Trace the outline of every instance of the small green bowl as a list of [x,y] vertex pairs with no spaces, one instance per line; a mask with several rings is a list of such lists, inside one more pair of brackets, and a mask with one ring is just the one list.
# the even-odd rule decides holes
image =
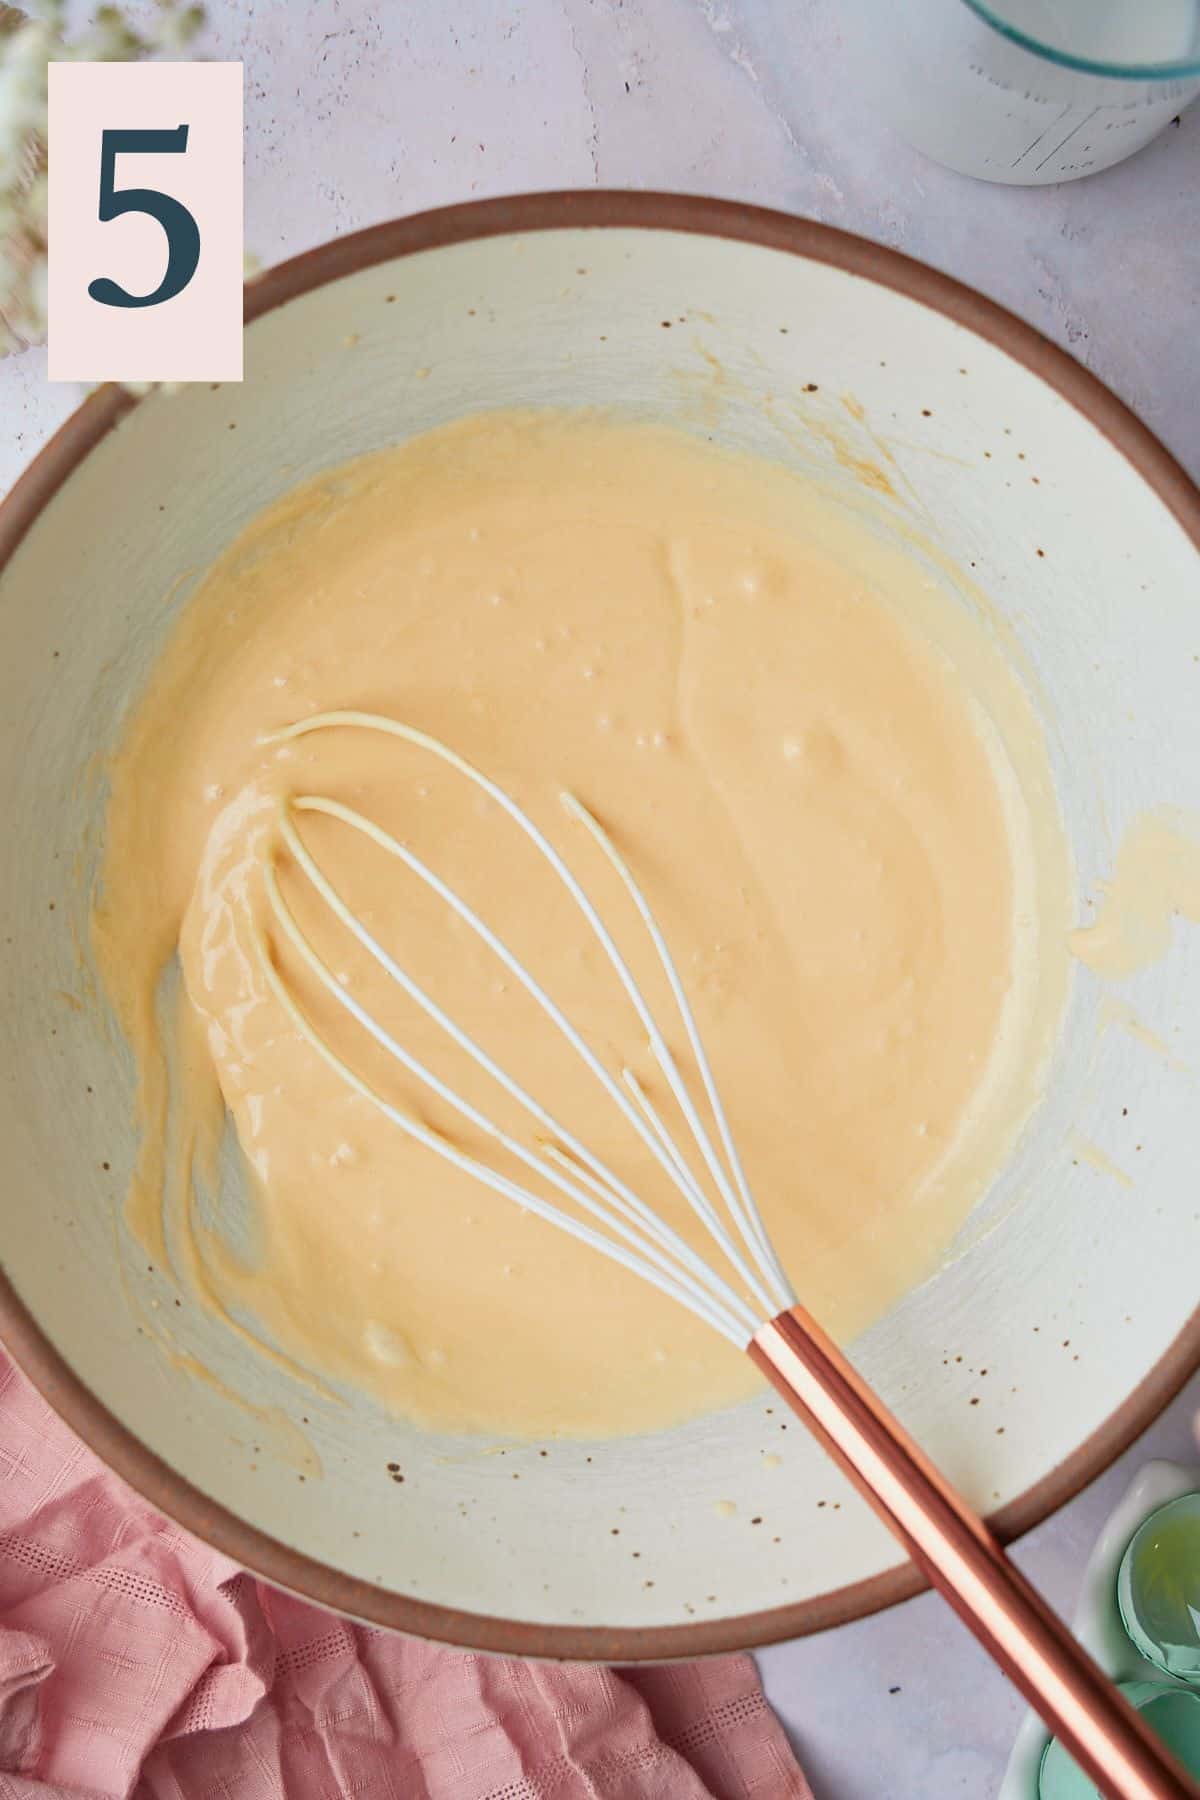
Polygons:
[[[1149,1682],[1127,1682],[1119,1684],[1122,1693],[1190,1773],[1200,1775],[1200,1695],[1184,1688]],[[1103,1800],[1100,1791],[1082,1771],[1058,1741],[1052,1739],[1043,1753],[1038,1774],[1038,1800]]]
[[1175,1679],[1200,1687],[1200,1492],[1179,1496],[1150,1515],[1130,1541],[1118,1569],[1117,1599],[1123,1627],[1140,1656]]

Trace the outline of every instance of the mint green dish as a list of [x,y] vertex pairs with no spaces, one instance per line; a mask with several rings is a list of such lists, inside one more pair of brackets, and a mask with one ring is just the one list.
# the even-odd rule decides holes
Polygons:
[[[1191,1774],[1200,1775],[1200,1695],[1187,1689],[1151,1682],[1122,1682],[1121,1691],[1157,1735]],[[1099,1789],[1081,1770],[1057,1740],[1050,1740],[1043,1753],[1038,1776],[1038,1800],[1103,1800]]]
[[1200,1491],[1177,1497],[1153,1513],[1136,1532],[1125,1551],[1118,1573],[1117,1598],[1123,1626],[1139,1654],[1171,1677],[1200,1687]]
[[[1169,1677],[1137,1651],[1123,1624],[1117,1599],[1118,1573],[1124,1554],[1141,1527],[1169,1503],[1200,1491],[1200,1467],[1160,1459],[1147,1462],[1137,1471],[1100,1533],[1084,1570],[1071,1628],[1090,1655],[1114,1682],[1156,1688],[1169,1684]],[[1029,1711],[1022,1720],[1002,1784],[994,1800],[1039,1800],[1039,1771],[1047,1749],[1047,1732],[1039,1717]],[[1074,1796],[1094,1800],[1095,1789],[1086,1783],[1074,1789]]]

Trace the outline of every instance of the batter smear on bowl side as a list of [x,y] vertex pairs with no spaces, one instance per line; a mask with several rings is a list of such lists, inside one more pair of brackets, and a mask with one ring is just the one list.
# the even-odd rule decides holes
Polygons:
[[[984,624],[922,558],[786,470],[662,428],[591,414],[497,413],[468,419],[319,477],[259,517],[221,556],[175,624],[114,760],[93,942],[116,1013],[139,1063],[142,1144],[127,1220],[151,1257],[172,1262],[191,1292],[320,1377],[354,1383],[427,1425],[541,1437],[645,1431],[743,1397],[758,1380],[748,1360],[667,1299],[440,1161],[344,1086],[302,1038],[266,984],[253,941],[266,916],[262,871],[283,795],[324,793],[369,816],[430,864],[508,943],[615,1069],[625,1060],[664,1113],[671,1097],[582,918],[494,804],[419,747],[349,728],[266,742],[277,728],[329,709],[383,713],[442,739],[501,782],[577,867],[649,998],[664,980],[615,876],[562,813],[567,787],[601,820],[636,872],[676,957],[768,1232],[814,1313],[848,1339],[935,1267],[1035,1101],[1064,994],[1067,869],[1034,709]],[[355,912],[453,1017],[691,1241],[700,1227],[614,1107],[491,953],[396,861],[328,816],[303,814],[303,834]],[[284,861],[278,873],[290,906],[341,982],[426,1064],[516,1136],[530,1138],[530,1120],[393,985]],[[455,1141],[490,1157],[457,1115],[404,1076],[293,960],[287,978],[316,1024],[367,1079]],[[196,1204],[191,1182],[212,1188],[227,1116],[241,1146],[245,1179]]]

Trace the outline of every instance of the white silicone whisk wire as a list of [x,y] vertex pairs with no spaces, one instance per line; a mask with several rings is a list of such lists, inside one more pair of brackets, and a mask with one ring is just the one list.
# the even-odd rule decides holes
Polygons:
[[[545,1136],[534,1151],[506,1132],[415,1058],[338,981],[304,934],[282,894],[273,864],[264,871],[271,917],[326,993],[398,1063],[481,1132],[605,1227],[603,1233],[457,1146],[380,1095],[333,1049],[291,993],[261,934],[257,945],[269,985],[302,1035],[346,1082],[413,1138],[508,1198],[641,1276],[741,1347],[763,1321],[794,1303],[794,1297],[756,1207],[686,993],[657,922],[628,865],[598,821],[572,794],[561,794],[565,809],[589,834],[620,878],[652,943],[684,1028],[724,1159],[720,1155],[650,1007],[601,916],[569,866],[533,820],[506,791],[440,740],[384,715],[355,711],[324,712],[272,733],[266,741],[282,741],[341,726],[386,733],[431,753],[481,789],[518,826],[569,893],[595,936],[635,1013],[719,1199],[714,1203],[632,1070],[624,1066],[616,1078],[525,965],[460,896],[404,844],[353,808],[320,795],[300,794],[280,806],[279,837],[289,857],[326,906],[406,995],[538,1122]],[[696,1215],[747,1293],[724,1278],[444,1011],[352,911],[305,843],[292,815],[321,813],[364,835],[425,884],[488,946],[561,1033]]]

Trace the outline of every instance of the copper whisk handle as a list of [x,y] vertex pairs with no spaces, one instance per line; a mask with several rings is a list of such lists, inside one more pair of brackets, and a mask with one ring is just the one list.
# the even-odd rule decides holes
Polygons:
[[1009,1559],[987,1526],[936,1470],[809,1313],[798,1306],[763,1324],[748,1346],[749,1354],[853,1481],[923,1572],[1109,1800],[1200,1800],[1200,1790]]

